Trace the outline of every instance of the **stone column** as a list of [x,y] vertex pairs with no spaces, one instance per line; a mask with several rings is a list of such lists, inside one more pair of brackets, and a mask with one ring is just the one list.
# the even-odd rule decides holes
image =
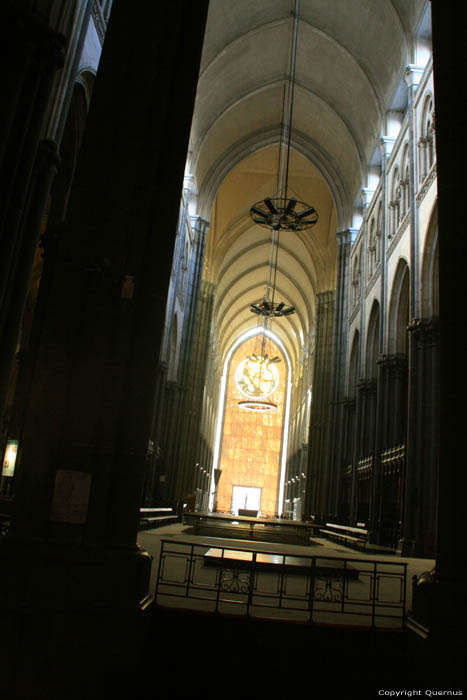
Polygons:
[[372,379],[366,381],[363,388],[365,395],[365,424],[362,438],[363,444],[362,455],[366,457],[374,454],[374,439],[376,423],[376,407],[377,385],[376,380]]
[[383,403],[384,407],[383,414],[382,448],[392,447],[396,445],[405,444],[406,440],[407,389],[407,356],[402,354],[394,354],[392,355],[384,355],[379,359],[379,364],[383,369],[385,376],[383,383],[384,389]]
[[381,539],[382,497],[382,476],[381,455],[382,447],[384,443],[384,433],[387,420],[387,382],[386,359],[383,355],[378,362],[375,427],[374,442],[374,457],[371,490],[371,503],[369,523],[369,542],[379,544]]
[[414,105],[414,99],[417,88],[423,73],[423,68],[412,65],[406,67],[405,78],[408,89],[408,112],[409,126],[408,130],[409,136],[409,184],[410,232],[410,318],[418,318],[420,314],[421,294],[419,275],[420,266],[419,259],[420,250],[418,213],[416,199],[417,186],[416,173],[417,166],[416,117]]
[[400,445],[406,443],[407,435],[407,385],[408,359],[406,355],[402,354],[392,356],[391,375],[392,414],[391,427],[391,437],[390,441],[391,445]]
[[387,349],[387,305],[388,301],[387,278],[387,241],[391,234],[390,207],[387,177],[387,163],[396,139],[384,135],[380,141],[380,147],[382,159],[381,166],[381,204],[383,213],[380,244],[380,312],[379,335],[379,346],[382,357],[382,363],[378,362],[375,426],[374,459],[373,466],[369,537],[370,542],[377,544],[380,540],[381,526],[381,498],[382,484],[381,453],[387,417],[387,386],[386,382],[387,378],[384,366],[385,353]]
[[352,459],[352,478],[351,493],[350,516],[350,524],[355,524],[357,511],[357,491],[358,487],[357,480],[357,465],[360,454],[361,444],[361,431],[363,407],[362,404],[362,393],[359,386],[356,387],[355,406],[354,442],[353,444]]
[[[78,635],[84,657],[98,650],[103,654],[134,654],[134,638],[123,624],[110,631],[117,618],[137,615],[148,593],[150,560],[136,545],[140,500],[151,435],[155,389],[173,249],[173,236],[176,226],[208,3],[165,3],[144,14],[144,22],[131,1],[120,0],[111,15],[66,221],[58,254],[20,441],[14,517],[9,536],[1,538],[1,596],[8,601],[9,611],[22,610],[22,634],[27,637],[26,614],[30,616],[45,648],[61,640],[49,638],[43,620],[68,619],[68,635]],[[89,613],[77,629],[74,622],[77,610]]]
[[[383,464],[381,480],[381,543],[387,546],[396,546],[400,536],[403,511],[405,468],[407,413],[407,356],[400,354],[396,354],[383,357],[381,362],[385,372],[385,428],[382,434],[381,448],[378,461]],[[397,488],[397,480],[400,480],[400,489]]]
[[335,291],[328,291],[317,295],[317,300],[316,340],[313,379],[313,395],[310,418],[309,441],[308,480],[311,485],[311,502],[306,504],[305,513],[316,513],[323,514],[329,512],[328,495],[330,483],[326,460],[329,442],[332,366],[330,360],[332,355],[335,295]]
[[369,441],[368,437],[372,419],[370,398],[375,392],[375,380],[361,380],[357,386],[358,405],[360,405],[359,418],[356,428],[357,433],[356,446],[356,458],[357,460],[368,455],[369,449]]
[[149,457],[146,472],[146,484],[142,493],[142,503],[147,506],[160,505],[165,497],[165,472],[163,458],[162,440],[163,430],[163,420],[165,416],[165,389],[167,378],[168,368],[166,364],[162,362],[158,365],[156,381],[155,394],[151,424],[151,432],[150,445],[154,451]]
[[[345,396],[345,384],[347,353],[348,323],[348,300],[350,269],[350,255],[353,237],[357,234],[355,229],[346,229],[336,234],[338,243],[335,314],[332,354],[333,369],[331,395],[330,428],[330,438],[327,469],[329,474],[329,489],[328,500],[330,512],[337,516],[338,511],[340,482],[340,472],[342,464],[344,442],[342,437],[345,433],[345,413],[343,404]],[[307,493],[311,490],[307,487]]]
[[178,463],[179,453],[181,448],[179,443],[180,433],[180,428],[179,423],[183,405],[183,397],[182,388],[178,381],[167,380],[164,387],[163,416],[161,424],[161,443],[163,455],[162,461],[164,478],[162,491],[164,495],[164,500],[168,502],[176,501],[177,497],[177,480],[178,472],[176,467]]
[[211,326],[214,306],[214,288],[212,284],[205,282],[201,284],[200,306],[192,351],[192,370],[193,392],[192,398],[197,427],[194,431],[195,444],[192,453],[188,452],[187,457],[188,462],[187,469],[189,473],[193,473],[193,465],[197,462],[197,454],[202,454],[204,461],[212,471],[212,447],[214,439],[212,428],[212,423],[215,419],[217,401],[215,397],[211,396],[211,416],[208,415],[208,407],[203,401],[208,399],[212,385],[212,380],[207,373],[212,370],[210,351]]
[[404,488],[404,529],[399,547],[402,553],[414,556],[434,556],[435,544],[436,517],[433,505],[436,501],[436,486],[438,467],[438,435],[439,423],[437,405],[432,402],[437,399],[437,389],[434,385],[438,380],[439,374],[436,366],[439,335],[438,323],[436,319],[412,321],[409,327],[409,373],[411,377],[409,384],[409,412],[408,421],[406,470]]
[[[198,363],[195,358],[195,336],[199,323],[198,310],[206,241],[209,223],[200,217],[193,217],[192,222],[194,237],[194,249],[190,265],[190,272],[180,356],[180,371],[183,394],[183,405],[177,420],[178,428],[178,443],[180,447],[177,460],[174,466],[178,471],[176,479],[176,498],[183,498],[189,490],[191,479],[192,469],[196,460],[189,464],[188,454],[192,452],[198,438],[200,427],[200,405],[202,401],[202,388],[204,384],[204,376],[197,371]],[[201,391],[201,402],[199,397]]]
[[[375,404],[376,392],[376,384],[375,380],[363,380],[358,384],[357,391],[357,415],[356,436],[353,463],[354,467],[353,480],[353,502],[352,519],[357,520],[358,505],[361,500],[359,491],[362,487],[361,481],[357,472],[362,460],[370,461],[372,466],[374,445]],[[365,473],[365,482],[370,478],[368,474],[368,466]],[[371,501],[371,497],[368,493],[368,500]],[[365,483],[365,491],[368,490]]]
[[351,514],[353,476],[354,466],[353,459],[355,436],[355,426],[356,404],[355,398],[348,398],[343,400],[342,405],[343,422],[342,423],[342,454],[338,472],[339,488],[339,504],[338,513],[340,521],[348,524]]

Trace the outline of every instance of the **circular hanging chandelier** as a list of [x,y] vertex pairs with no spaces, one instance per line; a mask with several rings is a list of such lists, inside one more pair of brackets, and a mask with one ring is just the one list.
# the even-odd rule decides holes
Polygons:
[[239,408],[260,413],[277,410],[277,404],[264,400],[272,394],[278,383],[273,387],[272,375],[277,368],[273,365],[279,361],[278,357],[270,358],[265,351],[266,329],[271,326],[274,318],[295,314],[295,306],[275,301],[280,231],[298,232],[310,229],[318,222],[318,214],[314,207],[294,197],[289,197],[288,192],[292,118],[293,112],[300,0],[296,0],[291,48],[289,77],[285,81],[279,152],[278,183],[277,193],[251,206],[249,215],[255,224],[271,230],[271,249],[269,269],[269,277],[264,300],[250,304],[250,311],[261,317],[264,325],[261,351],[246,358],[238,367],[236,375],[237,386],[247,399],[239,402]]
[[250,311],[256,314],[272,318],[273,317],[287,316],[295,313],[295,307],[291,306],[286,306],[284,302],[273,302],[265,299],[259,304],[250,304]]
[[250,216],[255,224],[277,231],[292,231],[297,232],[312,228],[318,222],[318,214],[314,207],[293,197],[289,198],[288,193],[291,137],[294,101],[295,81],[299,20],[300,0],[296,0],[294,16],[293,34],[289,64],[289,74],[284,85],[284,94],[279,152],[278,183],[278,189],[276,194],[254,204],[250,209]]
[[264,318],[265,327],[274,318],[295,314],[295,307],[284,302],[275,302],[276,282],[280,231],[287,231],[299,232],[310,229],[318,222],[318,214],[314,207],[294,197],[288,197],[288,191],[291,137],[294,97],[299,18],[300,0],[296,0],[289,67],[289,75],[284,84],[284,96],[282,114],[278,172],[277,180],[278,184],[278,194],[255,203],[250,209],[250,216],[255,224],[271,230],[271,249],[269,279],[266,291],[265,299],[260,302],[250,304],[250,311]]
[[261,226],[275,230],[302,231],[312,227],[318,222],[318,215],[314,207],[307,204],[296,199],[278,198],[268,197],[252,206],[250,210],[250,216],[255,223]]
[[238,405],[241,409],[253,412],[260,413],[272,412],[277,410],[277,405],[271,402],[262,401],[256,400],[257,401],[249,400],[238,402]]

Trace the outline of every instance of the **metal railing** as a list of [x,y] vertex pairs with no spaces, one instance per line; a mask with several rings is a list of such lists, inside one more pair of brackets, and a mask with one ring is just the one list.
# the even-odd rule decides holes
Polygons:
[[397,628],[405,626],[407,563],[309,555],[295,555],[266,551],[253,551],[233,547],[213,546],[163,539],[156,582],[155,601],[158,605],[196,609],[207,612],[328,623]]

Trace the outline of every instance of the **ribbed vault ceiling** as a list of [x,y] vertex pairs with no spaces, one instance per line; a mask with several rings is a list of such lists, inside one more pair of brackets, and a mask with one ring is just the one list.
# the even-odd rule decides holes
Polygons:
[[[316,207],[320,221],[311,231],[281,233],[277,278],[277,298],[296,307],[296,315],[275,320],[272,327],[284,344],[295,368],[313,337],[317,294],[335,288],[336,258],[336,231],[351,225],[354,202],[365,182],[368,165],[385,127],[385,117],[405,66],[414,60],[413,34],[425,4],[425,0],[301,0],[298,40],[290,174],[290,194]],[[295,0],[211,0],[190,142],[188,168],[195,177],[198,196],[197,212],[211,222],[204,277],[216,286],[215,327],[223,357],[241,333],[258,324],[258,317],[249,311],[249,305],[264,298],[270,256],[270,232],[249,220],[250,205],[277,192],[278,147],[281,131],[284,84],[288,78]]]

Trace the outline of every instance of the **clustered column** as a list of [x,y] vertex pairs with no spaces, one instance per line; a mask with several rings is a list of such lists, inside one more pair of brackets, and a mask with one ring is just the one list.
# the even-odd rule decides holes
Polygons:
[[357,234],[355,229],[346,229],[336,234],[338,246],[337,259],[337,281],[335,311],[332,351],[333,364],[330,394],[330,433],[327,470],[329,475],[328,486],[329,490],[328,510],[332,517],[336,518],[341,509],[342,501],[343,470],[347,464],[349,427],[348,412],[346,405],[345,386],[347,351],[348,299],[347,291],[349,286],[350,270],[350,256],[353,237]]
[[[409,371],[411,376],[408,423],[407,450],[407,470],[405,476],[405,500],[403,516],[404,525],[400,548],[403,553],[413,556],[435,556],[436,506],[439,452],[439,324],[437,319],[416,319],[409,326]],[[424,522],[423,531],[420,522]]]
[[335,305],[335,291],[329,291],[317,295],[316,304],[316,338],[313,377],[313,398],[311,408],[309,436],[307,486],[305,506],[305,514],[312,513],[323,519],[327,516],[329,492],[332,487],[329,473],[326,469],[326,460],[328,452],[332,369],[329,362],[333,346],[334,311]]

